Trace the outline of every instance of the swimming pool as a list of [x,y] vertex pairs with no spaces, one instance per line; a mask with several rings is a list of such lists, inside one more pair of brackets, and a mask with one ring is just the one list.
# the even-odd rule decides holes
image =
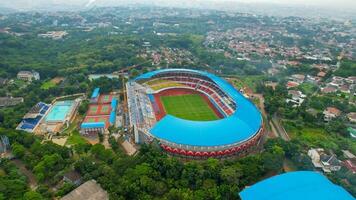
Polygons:
[[46,117],[46,122],[63,121],[65,120],[67,116],[71,111],[74,104],[74,101],[59,101],[54,104],[49,112]]

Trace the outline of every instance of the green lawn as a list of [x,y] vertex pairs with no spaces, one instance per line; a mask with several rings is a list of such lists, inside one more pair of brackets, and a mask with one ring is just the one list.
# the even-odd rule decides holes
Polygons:
[[192,95],[169,96],[163,96],[161,97],[161,101],[163,104],[164,108],[166,112],[167,113],[180,118],[189,120],[200,121],[206,121],[215,120],[219,119],[219,118],[200,95],[194,94],[190,94]]
[[88,143],[87,140],[86,140],[81,136],[79,132],[75,131],[74,131],[70,137],[69,136],[66,142],[67,145],[85,144]]
[[47,90],[51,88],[56,86],[56,83],[55,83],[50,80],[45,82],[41,85],[41,89]]

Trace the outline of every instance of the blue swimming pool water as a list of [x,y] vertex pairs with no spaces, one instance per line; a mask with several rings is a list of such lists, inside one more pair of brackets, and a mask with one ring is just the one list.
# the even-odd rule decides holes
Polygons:
[[67,115],[71,110],[74,102],[72,101],[59,101],[61,102],[56,102],[52,107],[50,111],[47,115],[46,118],[46,122],[51,121],[64,121]]

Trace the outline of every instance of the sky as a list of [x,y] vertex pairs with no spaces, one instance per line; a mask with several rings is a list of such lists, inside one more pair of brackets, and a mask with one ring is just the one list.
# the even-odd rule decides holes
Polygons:
[[7,7],[12,8],[25,9],[37,7],[42,6],[42,7],[49,6],[90,6],[94,5],[101,6],[110,6],[121,5],[127,3],[140,3],[157,5],[164,4],[164,6],[170,5],[175,6],[183,4],[190,4],[194,6],[201,4],[205,5],[211,3],[213,4],[225,2],[232,2],[255,3],[270,3],[288,5],[295,6],[293,5],[306,6],[314,6],[327,8],[332,9],[345,9],[352,10],[356,11],[356,0],[0,0],[0,7]]

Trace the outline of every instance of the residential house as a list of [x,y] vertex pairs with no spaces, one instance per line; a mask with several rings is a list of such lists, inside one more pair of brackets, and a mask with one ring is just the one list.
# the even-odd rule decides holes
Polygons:
[[311,158],[313,166],[316,168],[321,170],[326,173],[329,173],[333,171],[339,171],[341,168],[341,161],[338,160],[335,154],[331,153],[332,154],[327,154],[322,148],[319,148],[315,149],[310,149],[308,152],[308,156]]
[[0,107],[4,107],[13,106],[21,103],[25,101],[24,100],[22,97],[0,97]]
[[337,88],[333,86],[327,86],[323,88],[322,87],[321,92],[326,93],[333,93],[337,92]]
[[354,174],[356,173],[356,158],[352,158],[352,159],[345,160],[343,163],[346,168]]
[[304,82],[305,78],[305,75],[301,74],[294,74],[291,76],[291,80],[300,84]]
[[317,76],[322,78],[326,76],[326,73],[322,71],[320,71],[317,75]]
[[297,82],[292,81],[288,81],[286,85],[287,89],[292,88],[299,86],[299,83]]
[[351,112],[347,114],[347,117],[350,122],[356,123],[356,112]]
[[327,107],[323,112],[324,116],[324,120],[326,121],[330,121],[335,118],[340,116],[341,115],[341,111],[338,109],[334,107]]
[[38,72],[34,71],[20,71],[19,73],[18,71],[17,78],[19,79],[27,81],[38,80],[40,80],[40,76]]
[[295,90],[289,90],[287,94],[291,96],[291,98],[286,99],[287,104],[288,103],[290,102],[295,105],[292,106],[294,107],[298,107],[304,102],[306,95],[304,95],[301,91]]

